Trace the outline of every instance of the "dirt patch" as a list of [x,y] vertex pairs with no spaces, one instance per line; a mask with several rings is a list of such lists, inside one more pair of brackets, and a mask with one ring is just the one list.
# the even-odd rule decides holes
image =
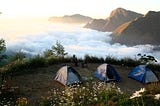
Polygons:
[[[46,97],[51,95],[50,94],[49,91],[54,88],[56,89],[60,89],[60,90],[64,88],[64,86],[54,81],[53,80],[55,75],[58,70],[62,65],[63,64],[58,64],[60,65],[53,65],[48,67],[36,69],[35,68],[36,72],[29,74],[21,75],[13,77],[12,82],[12,86],[18,86],[19,88],[19,92],[21,95],[22,96],[27,97],[27,98],[29,101],[29,105],[34,106],[38,105],[39,102],[42,97]],[[134,68],[132,67],[126,67],[118,66],[114,66],[120,75],[122,79],[122,82],[116,83],[117,86],[120,87],[123,92],[131,93],[135,91],[135,90],[139,90],[140,88],[144,87],[144,85],[130,78],[128,78],[128,73]],[[79,66],[77,67],[72,67],[75,69],[79,72],[82,77],[87,77],[85,78],[93,77],[93,73],[95,70],[100,64],[88,64],[88,68],[83,68]],[[72,64],[67,64],[70,65]],[[32,71],[34,71],[33,69]]]

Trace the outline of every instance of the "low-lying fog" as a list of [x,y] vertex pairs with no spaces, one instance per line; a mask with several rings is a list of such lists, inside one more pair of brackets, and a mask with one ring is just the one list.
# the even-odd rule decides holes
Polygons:
[[83,25],[74,25],[60,24],[56,24],[49,22],[42,21],[28,20],[20,20],[16,21],[12,20],[4,21],[1,18],[0,23],[0,38],[1,38],[5,39],[8,53],[9,52],[11,51],[16,52],[20,51],[34,55],[37,54],[43,54],[43,53],[46,49],[50,49],[52,45],[55,45],[56,41],[58,41],[64,46],[65,50],[70,56],[74,54],[78,57],[82,57],[86,54],[93,55],[91,56],[103,57],[110,56],[118,58],[122,58],[127,57],[136,58],[138,53],[150,55],[154,56],[156,59],[160,60],[160,50],[155,51],[153,50],[155,47],[151,45],[140,45],[129,47],[125,45],[117,44],[112,44],[109,42],[113,39],[108,35],[112,32],[101,32],[93,30],[82,28]]

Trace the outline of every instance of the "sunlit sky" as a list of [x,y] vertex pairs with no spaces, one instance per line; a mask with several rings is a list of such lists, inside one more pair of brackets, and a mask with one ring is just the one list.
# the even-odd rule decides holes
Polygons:
[[2,13],[1,17],[43,17],[58,16],[69,15],[78,13],[83,15],[90,16],[94,18],[105,18],[109,15],[112,10],[118,7],[120,7],[137,12],[144,14],[148,11],[150,10],[155,11],[160,11],[160,0],[0,0],[0,10]]

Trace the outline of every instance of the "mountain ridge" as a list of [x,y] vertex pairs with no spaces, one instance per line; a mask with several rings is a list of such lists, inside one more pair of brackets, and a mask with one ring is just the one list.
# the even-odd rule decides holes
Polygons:
[[49,18],[49,21],[57,23],[86,23],[92,20],[92,18],[90,17],[78,14],[74,14],[72,15],[65,15],[61,17],[57,17],[55,16]]
[[[114,10],[110,13],[110,16],[105,19],[105,21],[106,23],[103,25],[103,24],[104,22],[102,23],[97,24],[98,22],[98,20],[94,20],[94,21],[88,23],[84,26],[85,28],[98,29],[98,30],[106,32],[105,31],[111,32],[113,31],[121,25],[125,23],[126,22],[128,22],[140,17],[143,16],[143,15],[132,11],[121,8],[118,8]],[[104,26],[99,26],[98,25],[102,25]],[[97,28],[96,27],[97,25]]]
[[136,45],[145,44],[160,45],[160,12],[150,11],[142,17],[139,18],[132,21],[128,23],[126,23],[117,28],[111,35],[114,38],[112,39],[114,43],[119,43],[129,45]]

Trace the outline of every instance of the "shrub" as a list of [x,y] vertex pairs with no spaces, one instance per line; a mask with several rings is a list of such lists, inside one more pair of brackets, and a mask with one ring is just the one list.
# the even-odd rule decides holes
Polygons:
[[118,59],[115,58],[110,56],[107,56],[105,59],[105,61],[106,63],[118,65]]
[[47,50],[43,52],[44,56],[45,58],[46,56],[46,58],[51,56],[55,56],[55,55],[52,50],[48,49]]
[[139,61],[131,59],[132,58],[125,57],[127,58],[120,59],[118,63],[120,64],[118,65],[128,66],[132,66],[133,67],[139,65],[141,63]]
[[95,56],[89,56],[87,53],[84,57],[84,61],[88,63],[104,63],[104,59],[101,57],[99,58]]
[[22,60],[25,58],[26,58],[25,53],[18,51],[20,52],[18,52],[11,57],[11,61]]
[[57,64],[62,63],[71,62],[71,57],[67,57],[63,58],[54,56],[49,56],[51,57],[46,58],[46,64],[49,65]]
[[45,58],[40,56],[41,55],[38,55],[33,58],[29,59],[29,63],[28,64],[30,68],[32,68],[43,67],[47,65],[46,63],[46,59]]
[[7,74],[10,74],[15,75],[21,73],[23,73],[24,69],[25,69],[29,68],[28,63],[28,61],[27,60],[23,60],[21,61],[17,60],[17,61],[12,62],[4,67],[3,69],[4,71],[3,72]]
[[148,64],[147,67],[155,71],[160,72],[160,64]]

